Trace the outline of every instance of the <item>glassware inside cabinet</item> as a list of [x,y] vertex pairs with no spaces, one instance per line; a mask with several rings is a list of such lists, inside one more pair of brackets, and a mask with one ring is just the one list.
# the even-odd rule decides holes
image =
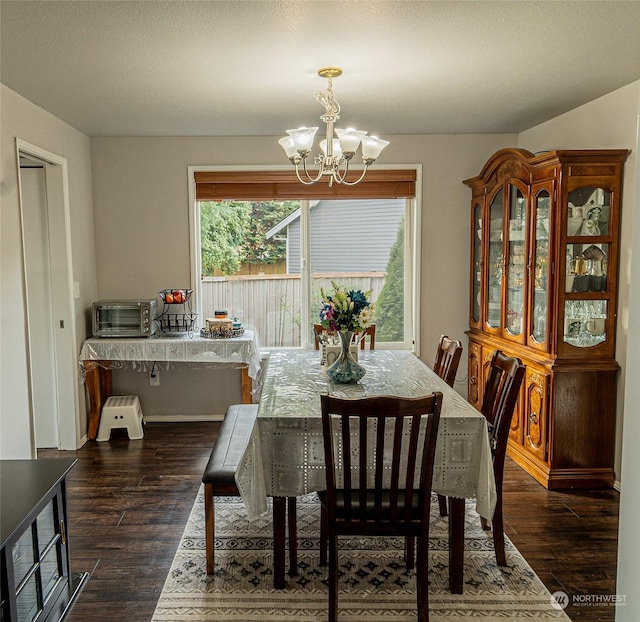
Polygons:
[[480,316],[482,272],[482,206],[479,204],[475,204],[473,211],[474,235],[473,242],[473,250],[472,254],[473,260],[473,281],[472,304],[472,319],[475,323],[480,321]]
[[581,187],[568,194],[567,225],[567,236],[597,236],[609,234],[611,192],[599,187]]
[[607,277],[609,244],[588,244],[567,244],[566,251],[566,264],[565,293],[602,292],[607,291]]
[[493,328],[499,328],[500,324],[501,287],[505,263],[503,248],[503,191],[501,188],[491,203],[489,213],[489,259],[487,303],[487,324]]
[[522,334],[523,328],[523,309],[526,260],[525,253],[525,199],[520,190],[512,186],[510,194],[509,232],[508,247],[508,260],[507,305],[505,326],[509,333],[515,336]]
[[606,341],[606,324],[608,301],[604,300],[566,300],[565,304],[564,323],[564,341],[576,347],[591,347]]
[[550,196],[548,191],[542,190],[535,198],[535,220],[536,228],[534,253],[533,296],[533,319],[531,327],[531,334],[536,343],[542,343],[546,340],[547,330],[548,304],[547,295],[549,262],[550,264],[549,227]]

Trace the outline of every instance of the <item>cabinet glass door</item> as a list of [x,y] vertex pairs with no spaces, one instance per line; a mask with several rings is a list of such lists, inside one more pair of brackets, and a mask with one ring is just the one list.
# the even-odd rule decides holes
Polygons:
[[590,299],[588,300],[569,300],[565,302],[564,325],[564,341],[574,346],[583,348],[595,346],[607,340],[607,331],[608,301],[603,299]]
[[568,199],[567,222],[567,237],[578,236],[605,236],[609,235],[611,192],[605,189],[597,187],[581,187],[569,193]]
[[40,604],[42,597],[38,588],[37,579],[36,575],[32,574],[25,583],[22,584],[16,595],[16,611],[17,617],[16,622],[31,622],[36,619],[40,610]]
[[482,206],[479,204],[475,204],[473,210],[473,218],[472,222],[474,230],[473,240],[472,255],[473,268],[472,273],[472,290],[471,313],[471,322],[476,325],[480,322],[481,304],[482,263]]
[[501,310],[501,289],[505,262],[503,250],[503,201],[504,193],[502,188],[495,196],[490,205],[489,214],[489,227],[488,254],[489,258],[488,275],[487,308],[486,320],[489,327],[496,329],[500,328]]
[[546,190],[542,190],[535,195],[534,204],[534,216],[533,223],[535,227],[534,236],[532,288],[531,307],[533,311],[530,329],[531,340],[536,344],[546,344],[548,332],[549,293],[548,288],[550,280],[549,270],[550,266],[549,226],[550,204],[550,193]]
[[566,244],[566,255],[567,273],[565,277],[565,293],[576,293],[607,292],[607,281],[609,245],[605,243],[590,244],[585,242],[577,244]]
[[28,529],[21,535],[19,539],[12,547],[12,555],[15,582],[17,586],[26,576],[33,566],[36,560],[34,549],[34,541],[32,529]]
[[60,515],[59,497],[56,496],[42,509],[35,520],[24,532],[12,547],[12,561],[16,590],[15,595],[16,611],[15,622],[30,622],[48,615],[44,611],[55,600],[65,587],[64,573],[65,555],[62,540],[60,523],[58,519]]
[[42,588],[43,603],[46,603],[50,594],[55,587],[62,576],[61,565],[60,537],[58,533],[58,524],[55,505],[55,500],[52,500],[42,512],[37,516],[37,529],[40,564],[39,568]]
[[585,186],[576,189],[569,193],[567,210],[566,233],[567,237],[565,267],[565,296],[563,341],[575,347],[586,348],[596,346],[606,341],[609,316],[609,256],[611,248],[610,242],[611,192],[605,189],[597,187]]
[[510,186],[510,193],[508,239],[506,308],[505,327],[508,334],[515,336],[521,335],[523,331],[523,311],[525,287],[525,280],[526,258],[525,252],[526,236],[526,200],[520,189],[514,186]]

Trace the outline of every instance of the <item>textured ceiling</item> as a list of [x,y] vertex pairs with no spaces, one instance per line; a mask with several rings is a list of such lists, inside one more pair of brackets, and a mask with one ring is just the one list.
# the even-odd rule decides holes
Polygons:
[[321,67],[333,64],[344,68],[344,75],[334,81],[334,93],[343,108],[339,125],[358,127],[380,135],[438,133],[517,133],[640,78],[640,1],[477,1],[218,1],[0,1],[2,83],[90,136],[282,135],[287,128],[318,124],[322,109],[312,96],[327,85],[315,72]]

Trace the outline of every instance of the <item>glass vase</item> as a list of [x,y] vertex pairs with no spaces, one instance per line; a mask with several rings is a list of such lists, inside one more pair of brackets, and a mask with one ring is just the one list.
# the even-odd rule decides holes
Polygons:
[[327,375],[334,381],[345,384],[359,381],[365,375],[366,371],[358,362],[354,356],[350,351],[350,347],[354,335],[353,331],[348,331],[339,331],[341,350],[335,361],[326,371]]

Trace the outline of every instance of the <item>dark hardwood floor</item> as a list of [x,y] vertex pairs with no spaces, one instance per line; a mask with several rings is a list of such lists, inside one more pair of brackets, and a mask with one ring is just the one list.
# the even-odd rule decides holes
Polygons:
[[[160,424],[146,424],[144,440],[129,441],[124,432],[114,431],[110,442],[90,442],[76,452],[38,451],[39,457],[77,456],[78,462],[68,477],[69,531],[73,571],[88,571],[91,576],[68,617],[66,622],[148,622],[151,618],[196,495],[219,425],[215,423]],[[615,606],[587,604],[595,596],[615,595],[619,495],[615,490],[548,492],[508,459],[505,476],[504,497],[505,531],[551,592],[562,590],[578,605],[570,604],[566,611],[573,621],[614,620]]]

